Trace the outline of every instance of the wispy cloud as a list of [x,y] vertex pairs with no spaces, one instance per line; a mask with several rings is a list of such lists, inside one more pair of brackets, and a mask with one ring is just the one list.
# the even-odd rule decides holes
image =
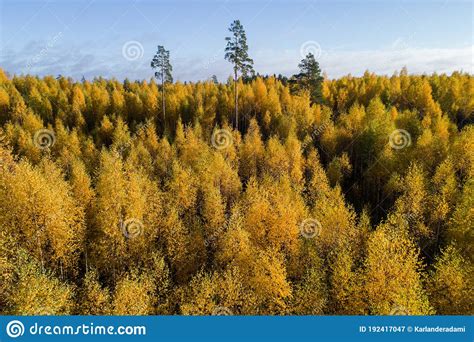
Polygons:
[[[78,79],[83,76],[90,79],[96,76],[123,79],[149,79],[153,74],[149,66],[149,60],[153,53],[150,46],[146,46],[144,56],[131,62],[122,56],[121,46],[112,46],[108,54],[97,54],[90,48],[86,50],[75,46],[65,48],[56,46],[50,42],[30,42],[22,49],[18,51],[9,50],[2,53],[0,59],[1,67],[11,74],[23,74],[28,73],[42,76],[49,74],[55,75],[60,74]],[[356,76],[362,74],[367,70],[380,74],[390,74],[406,66],[410,73],[448,73],[461,70],[465,72],[473,73],[473,58],[474,46],[467,46],[463,48],[424,48],[408,47],[404,40],[400,39],[387,48],[376,50],[323,50],[319,59],[322,70],[331,78],[351,74]],[[231,67],[223,58],[223,54],[218,51],[210,51],[202,56],[181,57],[173,59],[173,51],[171,51],[175,79],[183,81],[194,81],[207,79],[214,74],[221,80],[225,80],[231,73]],[[279,74],[290,75],[297,72],[297,65],[301,59],[300,50],[286,50],[278,51],[261,49],[254,52],[255,69],[262,74]]]

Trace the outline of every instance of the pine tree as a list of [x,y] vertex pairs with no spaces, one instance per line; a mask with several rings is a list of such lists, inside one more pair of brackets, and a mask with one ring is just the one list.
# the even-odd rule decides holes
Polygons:
[[230,37],[226,37],[227,45],[225,51],[225,59],[233,64],[234,76],[234,86],[235,108],[235,126],[237,130],[239,125],[238,108],[238,90],[237,86],[238,74],[240,72],[244,78],[254,75],[253,64],[253,60],[248,55],[248,48],[245,30],[239,20],[235,20],[230,24],[229,30],[233,35]]
[[173,82],[172,73],[172,66],[169,59],[170,55],[169,50],[166,50],[163,46],[159,45],[157,48],[157,51],[153,58],[151,62],[151,69],[158,69],[154,74],[157,79],[161,81],[162,93],[161,99],[162,103],[163,120],[164,130],[166,130],[166,112],[165,89],[165,84]]
[[312,53],[309,53],[300,63],[298,66],[300,69],[300,73],[294,76],[298,83],[301,88],[308,91],[310,93],[311,103],[322,103],[322,86],[324,78],[321,75],[321,70],[317,61]]

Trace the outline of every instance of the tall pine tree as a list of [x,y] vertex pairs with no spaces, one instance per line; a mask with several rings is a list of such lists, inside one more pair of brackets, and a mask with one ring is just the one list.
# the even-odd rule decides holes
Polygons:
[[244,78],[254,74],[253,65],[253,60],[248,55],[248,48],[246,34],[242,25],[239,20],[235,20],[230,26],[229,30],[233,35],[230,37],[226,37],[227,45],[225,51],[225,59],[233,64],[234,74],[234,85],[235,107],[235,122],[237,130],[238,128],[238,90],[237,88],[238,72],[240,72]]
[[172,66],[169,59],[170,57],[170,52],[164,48],[164,46],[159,45],[156,53],[153,58],[151,62],[151,69],[158,69],[155,73],[156,78],[161,81],[162,93],[162,108],[163,116],[164,128],[166,128],[166,115],[165,92],[165,83],[173,83],[172,73]]

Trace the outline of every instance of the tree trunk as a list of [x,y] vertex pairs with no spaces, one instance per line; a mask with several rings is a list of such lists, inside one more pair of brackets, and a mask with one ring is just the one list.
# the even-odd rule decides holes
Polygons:
[[166,131],[166,117],[165,113],[166,109],[165,100],[165,89],[164,74],[164,70],[162,70],[162,103],[163,121],[163,133],[167,132]]
[[235,111],[236,129],[238,130],[239,123],[238,118],[238,99],[237,80],[237,68],[234,68],[234,84],[235,102]]

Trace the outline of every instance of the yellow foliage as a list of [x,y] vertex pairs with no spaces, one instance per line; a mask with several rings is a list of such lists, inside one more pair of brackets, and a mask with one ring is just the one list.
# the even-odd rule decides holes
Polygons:
[[[361,77],[324,78],[320,101],[293,78],[269,76],[238,80],[239,126],[235,122],[233,82],[167,83],[165,87],[166,115],[162,111],[162,92],[154,81],[120,81],[101,78],[79,82],[65,77],[8,76],[0,69],[0,305],[2,313],[17,314],[386,314],[404,312],[408,314],[472,314],[472,282],[474,131],[471,126],[474,110],[474,76],[465,73],[409,75],[406,69],[389,77],[367,72]],[[53,139],[48,147],[37,143],[34,135],[46,129]],[[402,147],[397,135],[402,134],[407,142]]]

